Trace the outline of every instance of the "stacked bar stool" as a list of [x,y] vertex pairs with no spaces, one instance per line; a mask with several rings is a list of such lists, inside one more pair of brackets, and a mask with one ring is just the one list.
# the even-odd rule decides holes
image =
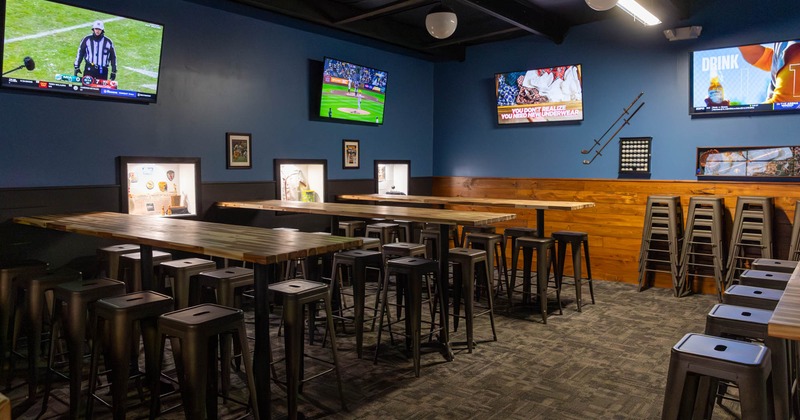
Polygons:
[[172,293],[175,300],[175,308],[180,309],[187,308],[190,304],[190,297],[192,289],[191,284],[192,279],[205,271],[212,271],[217,269],[215,261],[198,258],[188,258],[179,260],[163,262],[160,264],[161,274],[160,287],[164,287],[166,277],[172,278]]
[[55,367],[56,346],[59,332],[63,330],[63,338],[66,339],[69,365],[70,398],[69,405],[70,418],[76,418],[82,413],[80,408],[81,398],[81,387],[84,355],[83,344],[88,332],[90,338],[96,335],[96,331],[87,330],[87,318],[96,301],[102,298],[118,296],[125,293],[125,284],[120,281],[103,278],[62,283],[54,288],[54,308],[51,331],[49,358],[42,409],[43,414],[47,408],[52,384],[52,374],[63,376]]
[[678,296],[684,296],[692,292],[691,278],[703,277],[714,279],[718,296],[720,300],[724,289],[725,252],[724,237],[724,200],[720,197],[701,197],[697,196],[690,198],[680,262],[680,272],[678,284],[676,291]]
[[[414,373],[417,378],[420,374],[420,352],[422,328],[422,283],[427,280],[429,284],[432,276],[438,279],[439,271],[439,265],[437,261],[414,257],[404,257],[388,260],[382,290],[381,307],[379,311],[379,325],[374,363],[378,362],[384,316],[387,312],[387,296],[389,277],[395,275],[398,286],[398,294],[404,294],[405,315],[403,320],[405,323],[405,349],[411,351],[414,365]],[[440,322],[444,322],[444,316],[445,312],[443,295],[439,293],[439,310]],[[430,334],[432,335],[435,330],[432,316]],[[391,320],[388,326],[391,334]],[[401,322],[398,318],[395,323]]]
[[739,284],[743,286],[748,286],[780,290],[784,290],[789,282],[791,274],[787,273],[757,270],[753,269],[749,269],[742,272],[739,279]]
[[788,259],[794,261],[800,261],[800,199],[795,204],[794,218],[792,227],[789,252]]
[[366,222],[359,220],[350,220],[346,221],[338,221],[338,228],[343,232],[345,237],[355,237],[357,232],[364,231],[366,224]]
[[556,231],[551,234],[556,243],[558,254],[557,260],[558,264],[556,272],[558,289],[560,289],[563,281],[567,245],[570,245],[572,260],[573,272],[573,276],[576,292],[576,302],[578,311],[581,312],[583,304],[582,297],[582,281],[583,283],[582,271],[581,246],[583,250],[586,266],[586,277],[589,287],[591,303],[595,304],[591,271],[588,237],[588,233],[584,232],[568,231]]
[[488,261],[491,265],[490,273],[492,273],[492,281],[494,281],[494,268],[496,267],[498,273],[496,289],[498,293],[502,288],[504,282],[506,289],[509,289],[509,278],[506,260],[505,249],[505,240],[502,234],[478,232],[467,233],[463,242],[465,248],[471,248],[484,250]]
[[331,302],[327,285],[302,279],[293,279],[270,285],[270,291],[283,299],[283,311],[284,329],[287,397],[289,419],[297,419],[297,400],[304,378],[303,360],[305,356],[304,347],[304,307],[310,306],[308,312],[310,321],[313,317],[315,311],[314,307],[321,299],[324,303],[327,322],[327,327],[331,341],[331,348],[333,360],[331,368],[314,376],[308,380],[333,371],[336,377],[342,408],[345,409],[345,404],[338,361],[337,348]]
[[[353,321],[355,328],[357,356],[362,358],[363,334],[366,304],[366,292],[367,270],[376,271],[378,275],[378,285],[382,279],[383,267],[382,252],[366,250],[349,250],[335,253],[333,259],[329,300],[336,303],[335,297],[343,294],[344,287],[343,282],[344,277],[349,278],[352,286],[353,314]],[[343,296],[339,301],[338,314],[337,318],[343,318],[341,311],[346,308]],[[375,294],[375,302],[373,306],[373,320],[377,312],[378,292],[376,289]]]
[[[790,374],[792,355],[789,340],[768,336],[768,323],[774,312],[769,310],[723,304],[716,304],[707,315],[705,334],[754,342],[761,342],[770,349],[772,369],[772,387],[774,395],[775,413],[775,419],[792,419],[791,404],[792,399],[791,390],[792,380]],[[740,400],[749,396],[740,395]]]
[[[770,350],[764,345],[694,333],[688,333],[671,350],[670,360],[662,414],[662,419],[671,420],[701,418],[709,418],[713,407],[713,393],[719,380],[724,380],[737,383],[741,395],[748,395],[741,399],[741,419],[774,419],[774,407],[771,383],[772,367]],[[697,399],[701,401],[699,405],[703,412],[695,414],[694,410]],[[703,385],[700,378],[708,378],[711,386]]]
[[98,248],[96,253],[99,267],[99,276],[114,279],[118,279],[119,273],[120,256],[127,254],[136,253],[140,251],[139,245],[133,244],[121,244],[100,248]]
[[81,272],[66,269],[61,269],[38,276],[22,279],[17,286],[17,313],[22,312],[22,326],[27,337],[28,385],[28,397],[31,402],[36,396],[39,374],[38,369],[44,324],[44,319],[50,319],[51,307],[46,296],[47,292],[55,289],[59,284],[81,280]]
[[[532,258],[535,250],[537,262],[537,294],[540,304],[541,315],[543,323],[547,322],[548,313],[547,308],[547,289],[549,281],[551,265],[557,274],[558,261],[555,246],[554,238],[520,237],[517,241],[513,253],[518,254],[521,250],[523,254],[523,304],[531,303]],[[513,266],[508,292],[509,307],[513,306],[512,296],[516,289],[516,266]],[[560,293],[560,286],[556,273],[556,291],[559,308],[559,313],[562,313]]]
[[367,225],[365,237],[376,237],[380,239],[382,245],[395,241],[399,236],[399,225],[395,223],[380,222]]
[[5,371],[6,364],[6,357],[11,353],[11,344],[8,339],[13,326],[10,321],[14,312],[14,296],[15,285],[24,279],[28,278],[37,277],[45,274],[47,270],[48,264],[44,262],[35,260],[23,260],[25,261],[7,262],[0,262],[0,379],[4,383],[11,380],[11,373]]
[[[127,286],[128,292],[138,291],[142,291],[141,252],[132,252],[134,253],[120,254],[119,259],[119,274],[114,278],[124,282]],[[152,250],[153,260],[153,269],[155,270],[159,267],[161,263],[172,260],[172,254],[162,251]]]
[[[197,276],[197,291],[199,295],[196,301],[206,303],[201,297],[205,290],[212,290],[215,295],[214,303],[228,307],[241,308],[241,297],[245,289],[254,286],[254,269],[242,267],[230,267],[221,269],[201,272]],[[232,338],[226,334],[223,338],[221,346],[222,383],[223,393],[227,395],[230,383],[230,369],[232,357],[231,347],[240,352],[238,342],[232,342]]]
[[[92,354],[89,381],[89,395],[86,418],[94,418],[94,400],[99,401],[111,409],[115,420],[124,420],[126,415],[127,385],[130,372],[138,372],[139,335],[136,328],[138,323],[144,343],[145,373],[149,384],[159,380],[157,322],[159,316],[173,310],[173,298],[151,291],[142,291],[109,298],[101,298],[94,303],[93,329],[97,332],[92,344]],[[111,370],[109,377],[111,384],[112,404],[108,403],[96,394],[100,351],[102,347],[108,356],[106,362],[106,368]]]
[[783,294],[783,290],[771,289],[760,287],[747,286],[739,284],[727,288],[723,294],[723,303],[734,305],[750,307],[770,310],[774,310]]
[[792,274],[797,266],[798,262],[797,261],[762,258],[754,260],[751,265],[752,268],[756,270],[778,272]]
[[773,242],[772,238],[773,220],[773,197],[738,197],[729,247],[725,285],[726,287],[732,285],[742,271],[748,268],[754,259],[761,258],[773,258]]
[[[218,335],[234,333],[240,344],[244,355],[250,355],[243,314],[242,310],[214,304],[203,304],[162,314],[158,319],[158,328],[159,344],[157,365],[160,369],[165,346],[165,338],[170,337],[185,415],[190,419],[217,418],[217,375],[216,344]],[[244,360],[250,404],[254,418],[259,419],[258,406],[255,402],[255,386],[251,357],[245,356]],[[151,390],[151,411],[150,418],[158,418],[161,413],[159,374],[152,377]],[[235,401],[242,404],[247,402]]]
[[648,196],[639,261],[639,292],[652,285],[655,272],[667,273],[671,276],[673,287],[677,295],[680,255],[683,238],[683,222],[680,197],[674,196]]
[[[464,301],[464,316],[467,330],[466,332],[468,353],[472,352],[474,344],[474,338],[473,319],[479,315],[489,314],[493,341],[497,341],[494,319],[493,293],[491,293],[492,286],[489,265],[485,250],[462,248],[453,248],[449,250],[449,261],[455,264],[454,269],[453,317],[454,325],[453,331],[457,331],[460,314],[460,304],[462,297]],[[477,276],[477,283],[482,283],[487,291],[488,304],[485,310],[475,313],[474,298],[475,294],[474,290]]]

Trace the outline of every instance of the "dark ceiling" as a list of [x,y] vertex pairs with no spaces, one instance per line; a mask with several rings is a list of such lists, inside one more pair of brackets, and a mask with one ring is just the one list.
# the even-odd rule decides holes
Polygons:
[[[603,19],[622,18],[627,15],[617,8],[604,12],[593,11],[583,0],[444,0],[445,4],[454,10],[458,18],[458,25],[454,34],[447,39],[441,40],[430,37],[425,28],[425,16],[440,0],[231,0],[247,5],[347,33],[354,34],[404,49],[431,60],[462,60],[467,46],[531,35],[541,37],[559,45],[567,36],[571,27]],[[637,0],[664,22],[683,20],[689,18],[691,0]]]

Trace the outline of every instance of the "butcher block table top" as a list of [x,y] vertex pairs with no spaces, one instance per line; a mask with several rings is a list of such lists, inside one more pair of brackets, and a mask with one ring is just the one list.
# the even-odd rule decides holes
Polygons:
[[800,340],[800,263],[793,273],[781,298],[773,313],[768,326],[768,335],[776,337],[794,340]]
[[223,207],[296,212],[325,215],[367,218],[384,218],[392,220],[407,220],[448,225],[485,225],[516,218],[516,214],[504,213],[466,211],[439,209],[357,204],[284,201],[278,200],[263,200],[261,201],[224,202],[218,202],[217,206]]
[[595,203],[589,202],[553,201],[537,200],[515,199],[468,197],[455,197],[385,194],[358,194],[354,195],[339,195],[338,198],[342,200],[373,201],[398,202],[420,204],[451,205],[471,205],[505,207],[509,207],[521,209],[562,210],[577,210],[586,208],[595,207]]
[[43,228],[106,238],[167,249],[176,250],[261,264],[271,264],[313,255],[319,255],[344,249],[358,247],[363,243],[360,239],[335,236],[327,236],[298,232],[291,232],[255,227],[234,225],[164,217],[144,216],[110,212],[93,212],[89,213],[18,217],[14,218],[15,223]]

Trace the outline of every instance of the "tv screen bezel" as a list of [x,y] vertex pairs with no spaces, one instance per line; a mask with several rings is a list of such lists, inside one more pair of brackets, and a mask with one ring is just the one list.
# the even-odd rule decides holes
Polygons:
[[[584,77],[583,73],[584,67],[581,62],[575,63],[540,67],[522,70],[498,72],[495,73],[493,78],[494,88],[494,100],[495,124],[500,127],[511,127],[531,125],[547,125],[570,124],[576,124],[584,121],[585,117],[584,85],[583,81]],[[546,69],[550,69],[558,67],[570,67],[575,66],[580,69],[581,103],[581,118],[544,121],[531,121],[519,122],[501,123],[499,112],[500,105],[497,103],[499,90],[497,84],[497,79],[499,75],[503,75],[511,73],[526,73],[530,71]]]
[[[316,109],[316,113],[315,117],[322,121],[325,121],[337,123],[343,123],[358,124],[374,126],[381,126],[385,123],[386,109],[386,93],[388,89],[388,71],[383,70],[376,67],[359,64],[348,60],[344,60],[330,56],[324,56],[323,58],[321,72],[319,81],[320,81],[318,93],[319,93],[319,100]],[[323,93],[325,72],[325,63],[330,60],[333,60],[384,73],[386,78],[386,82],[383,93],[384,97],[383,106],[383,111],[379,123],[368,121],[363,121],[344,118],[332,117],[324,116],[322,110],[323,110],[322,103],[324,97]]]
[[[56,96],[137,104],[146,104],[157,103],[163,65],[165,25],[155,21],[112,12],[105,9],[75,5],[59,0],[37,0],[43,2],[49,2],[65,7],[75,8],[86,11],[105,14],[147,24],[158,25],[161,29],[160,49],[158,59],[158,74],[156,78],[156,86],[155,93],[131,91],[135,96],[123,96],[105,95],[88,91],[69,89],[38,89],[39,82],[60,83],[56,79],[34,80],[30,87],[21,85],[17,86],[12,86],[8,84],[6,76],[0,76],[0,89],[5,92],[52,95]],[[5,41],[6,22],[6,14],[9,0],[0,0],[0,37]],[[0,57],[4,57],[5,51],[4,42],[0,49]],[[19,76],[13,79],[31,80]],[[150,97],[139,97],[143,93],[150,95]]]
[[[716,111],[707,109],[698,111],[694,105],[694,93],[695,79],[694,68],[695,54],[699,52],[704,52],[734,48],[743,46],[773,44],[777,42],[796,41],[800,43],[800,38],[794,39],[784,39],[764,42],[744,43],[713,48],[697,49],[689,51],[689,67],[688,102],[689,114],[692,118],[701,117],[699,118],[712,117],[737,116],[774,115],[795,114],[800,113],[800,107],[794,109],[776,110],[774,108],[762,109],[766,107],[751,108],[760,105],[766,105],[765,103],[755,104],[750,104],[717,110]],[[723,87],[725,82],[723,78]]]

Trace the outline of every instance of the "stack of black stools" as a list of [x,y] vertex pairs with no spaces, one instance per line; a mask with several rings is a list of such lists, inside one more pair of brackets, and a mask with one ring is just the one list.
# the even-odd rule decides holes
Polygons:
[[724,239],[725,234],[724,225],[724,200],[720,197],[701,197],[690,197],[689,206],[681,254],[678,286],[676,292],[678,296],[684,296],[692,292],[692,284],[691,280],[700,277],[711,278],[715,281],[718,297],[721,301],[724,289],[725,249]]
[[673,286],[677,294],[679,284],[678,282],[681,244],[683,240],[683,222],[680,196],[649,196],[647,203],[639,262],[639,292],[653,285],[654,276],[656,272],[668,273],[672,279]]
[[794,261],[800,261],[800,199],[795,204],[794,220],[792,229],[788,259]]
[[751,262],[758,258],[772,258],[773,242],[772,238],[773,218],[773,199],[769,197],[738,197],[729,247],[725,285],[727,287],[733,284],[741,272],[750,267]]

